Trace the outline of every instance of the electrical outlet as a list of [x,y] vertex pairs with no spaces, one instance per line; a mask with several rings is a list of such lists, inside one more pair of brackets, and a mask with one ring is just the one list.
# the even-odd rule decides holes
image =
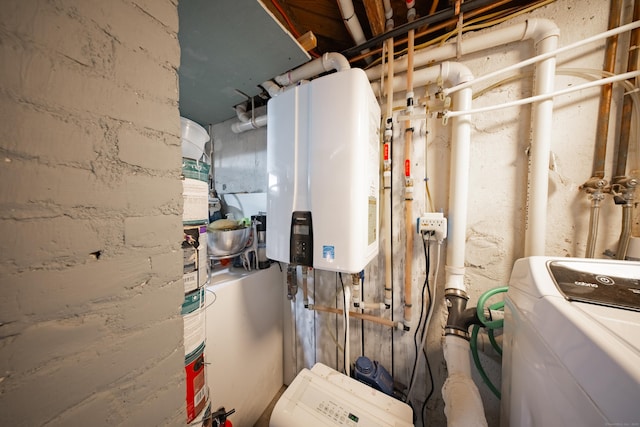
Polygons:
[[422,233],[425,232],[433,232],[437,240],[441,240],[446,239],[447,235],[447,220],[442,213],[438,212],[433,212],[431,213],[424,213],[418,220],[418,231]]

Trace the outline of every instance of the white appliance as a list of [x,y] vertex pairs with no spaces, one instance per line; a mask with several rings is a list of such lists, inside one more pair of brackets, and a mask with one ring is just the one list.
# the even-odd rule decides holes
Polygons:
[[267,201],[268,230],[267,237],[267,257],[282,262],[308,266],[324,270],[353,273],[360,272],[378,252],[380,109],[365,73],[360,69],[349,69],[294,86],[270,100],[268,104],[267,159],[268,186]]
[[411,408],[406,404],[320,363],[316,363],[311,370],[303,369],[285,391],[274,407],[270,420],[269,427],[296,427],[359,426],[376,427],[380,426],[399,427],[413,426],[412,419],[413,413]]
[[505,299],[505,312],[503,346],[502,393],[501,426],[578,426],[637,425],[640,421],[640,262],[566,258],[532,257],[516,261]]

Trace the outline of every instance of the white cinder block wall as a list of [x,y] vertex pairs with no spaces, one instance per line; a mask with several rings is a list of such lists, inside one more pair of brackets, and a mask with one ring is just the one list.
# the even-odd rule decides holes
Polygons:
[[0,12],[0,329],[0,424],[14,426],[57,425],[180,425],[186,421],[185,404],[183,329],[180,307],[183,300],[181,234],[182,199],[177,74],[179,59],[177,0],[54,1],[34,0],[3,0]]

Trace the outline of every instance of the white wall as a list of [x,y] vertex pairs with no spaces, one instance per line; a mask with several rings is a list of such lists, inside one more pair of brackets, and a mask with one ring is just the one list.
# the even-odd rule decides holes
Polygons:
[[[527,152],[531,114],[530,105],[477,115],[472,118],[472,143],[465,279],[470,289],[471,307],[482,292],[507,284],[514,261],[523,256],[527,176]],[[579,188],[591,175],[595,127],[600,90],[595,88],[555,99],[551,147],[553,154],[550,173],[546,237],[546,255],[584,257],[587,235],[589,199]],[[427,175],[435,210],[447,213],[448,204],[450,129],[433,117],[416,125],[412,165],[415,184],[414,218],[425,211],[423,179],[425,141],[428,148]],[[328,313],[309,314],[302,305],[302,293],[298,292],[297,302],[291,304],[293,329],[297,336],[296,360],[292,357],[284,361],[300,369],[317,361],[342,369],[342,352],[335,349],[342,336],[341,320]],[[352,361],[361,353],[364,330],[364,354],[382,363],[402,383],[408,384],[414,357],[413,333],[393,332],[387,327],[352,319]],[[507,26],[530,17],[548,18],[554,21],[561,30],[559,45],[563,46],[606,30],[609,9],[608,2],[600,0],[558,0],[550,5],[500,25]],[[404,133],[400,125],[396,123],[394,139],[393,262],[394,292],[394,320],[402,320],[404,252],[404,202],[402,188]],[[435,382],[435,390],[425,412],[430,425],[445,425],[440,389],[447,373],[442,357],[441,336],[446,314],[442,304],[445,247],[443,247],[441,268],[437,284],[436,308],[427,347]],[[529,41],[490,49],[460,59],[475,75],[479,76],[534,55],[533,43]],[[474,100],[474,107],[490,105],[529,96],[532,89],[531,68],[524,68],[520,79],[500,85]],[[598,258],[607,248],[615,252],[620,229],[621,209],[608,196],[601,212],[600,232],[596,250]],[[341,279],[333,273],[315,271],[310,290],[311,299],[315,304],[341,307]],[[558,55],[558,69],[579,67],[602,69],[604,41]],[[383,259],[381,255],[366,268],[365,296],[368,301],[382,301]],[[425,274],[425,261],[420,240],[416,238],[413,262],[413,288],[414,320],[418,317],[421,292]],[[499,403],[482,383],[478,381],[490,425],[498,425]],[[492,349],[488,348],[482,358],[490,377],[499,384],[500,366]],[[428,392],[422,358],[415,394],[416,410]],[[555,88],[559,89],[585,82],[579,78],[558,75]],[[609,128],[610,141],[620,132],[617,119],[613,119]],[[614,92],[613,117],[621,104],[621,92],[617,88]],[[613,151],[610,147],[607,159],[607,176],[609,180]],[[396,93],[396,105],[404,105],[404,93]],[[431,252],[431,274],[435,267],[435,246]],[[416,98],[424,96],[424,88],[416,88]],[[628,17],[630,1],[625,1],[625,10]],[[252,139],[251,131],[240,138]],[[266,190],[261,184],[253,183],[261,191]],[[486,84],[473,88],[478,93]],[[225,147],[220,162],[225,162]]]
[[283,380],[283,274],[277,265],[273,265],[268,269],[246,272],[240,268],[216,274],[207,289],[205,359],[208,363],[206,375],[214,410],[223,405],[227,411],[235,408],[236,412],[230,419],[235,425],[250,426],[254,424],[282,386]]
[[179,425],[186,422],[183,326],[180,310],[184,297],[182,278],[182,202],[177,70],[180,58],[177,3],[167,0],[154,2],[117,0],[107,2],[23,0],[2,1],[0,57],[0,235],[0,424],[16,426],[119,425]]

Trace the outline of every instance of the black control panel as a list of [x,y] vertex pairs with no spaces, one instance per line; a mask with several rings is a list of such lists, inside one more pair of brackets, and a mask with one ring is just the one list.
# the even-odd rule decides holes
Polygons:
[[313,232],[311,212],[305,212],[297,211],[292,213],[291,227],[290,250],[290,263],[304,266],[313,267]]
[[591,303],[636,311],[640,311],[640,269],[627,269],[629,275],[618,273],[612,275],[606,263],[598,264],[588,263],[588,268],[584,268],[587,263],[583,261],[570,262],[566,261],[549,261],[548,267],[555,284],[563,296],[568,300]]

